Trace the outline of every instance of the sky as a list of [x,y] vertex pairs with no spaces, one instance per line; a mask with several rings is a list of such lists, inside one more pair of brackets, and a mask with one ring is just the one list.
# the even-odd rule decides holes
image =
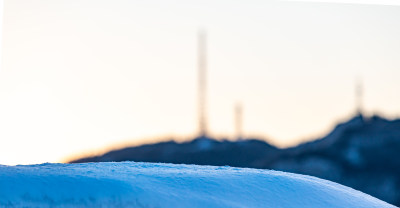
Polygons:
[[234,107],[240,102],[243,109],[243,136],[261,138],[282,148],[323,136],[331,130],[336,123],[350,118],[355,112],[355,92],[356,80],[361,80],[363,88],[362,107],[366,115],[378,114],[391,118],[400,117],[400,81],[400,8],[396,1],[346,1],[314,2],[294,1],[231,1],[157,0],[141,1],[119,0],[4,0],[0,81],[0,164],[27,164],[47,162],[62,162],[73,156],[101,153],[111,148],[174,138],[180,141],[194,137],[198,133],[197,114],[197,36],[199,29],[207,32],[207,112],[209,135],[221,138],[235,139]]

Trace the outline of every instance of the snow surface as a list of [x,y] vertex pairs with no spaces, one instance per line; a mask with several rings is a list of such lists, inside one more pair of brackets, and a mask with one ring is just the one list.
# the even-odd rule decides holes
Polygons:
[[0,166],[0,207],[142,207],[271,207],[275,208],[284,207],[308,208],[319,207],[369,207],[395,207],[368,195],[335,183],[313,177],[276,171],[241,168],[207,166],[125,162],[116,163],[111,162],[107,163],[59,164],[48,164],[17,166]]

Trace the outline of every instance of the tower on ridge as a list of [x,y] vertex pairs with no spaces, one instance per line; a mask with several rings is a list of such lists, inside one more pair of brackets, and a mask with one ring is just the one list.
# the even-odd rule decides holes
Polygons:
[[237,140],[241,140],[243,138],[242,135],[242,107],[241,103],[238,102],[235,106],[235,135]]
[[362,110],[363,112],[362,105],[363,89],[363,87],[361,78],[357,78],[356,80],[355,93],[356,110],[357,115],[362,115]]
[[206,106],[206,64],[207,66],[206,57],[206,35],[204,31],[200,30],[198,34],[198,91],[198,98],[199,128],[199,136],[202,137],[206,137],[207,135],[207,127]]

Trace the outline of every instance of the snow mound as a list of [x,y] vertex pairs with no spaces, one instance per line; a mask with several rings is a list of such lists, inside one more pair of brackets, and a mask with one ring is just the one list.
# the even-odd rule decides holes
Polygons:
[[48,164],[20,166],[0,166],[0,207],[142,207],[272,207],[276,208],[283,207],[309,208],[318,207],[359,207],[377,207],[381,208],[393,206],[361,192],[352,189],[335,183],[313,177],[276,171],[241,168],[206,166],[124,162],[115,163],[56,164]]

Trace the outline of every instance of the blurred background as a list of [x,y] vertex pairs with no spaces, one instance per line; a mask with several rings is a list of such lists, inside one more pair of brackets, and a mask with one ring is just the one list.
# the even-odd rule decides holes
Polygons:
[[0,85],[0,164],[11,165],[50,162],[137,161],[216,165],[273,169],[312,175],[347,185],[399,206],[400,202],[400,163],[397,159],[400,155],[400,81],[400,1],[390,1],[233,1],[151,0],[147,1],[109,0],[5,0],[3,10]]

